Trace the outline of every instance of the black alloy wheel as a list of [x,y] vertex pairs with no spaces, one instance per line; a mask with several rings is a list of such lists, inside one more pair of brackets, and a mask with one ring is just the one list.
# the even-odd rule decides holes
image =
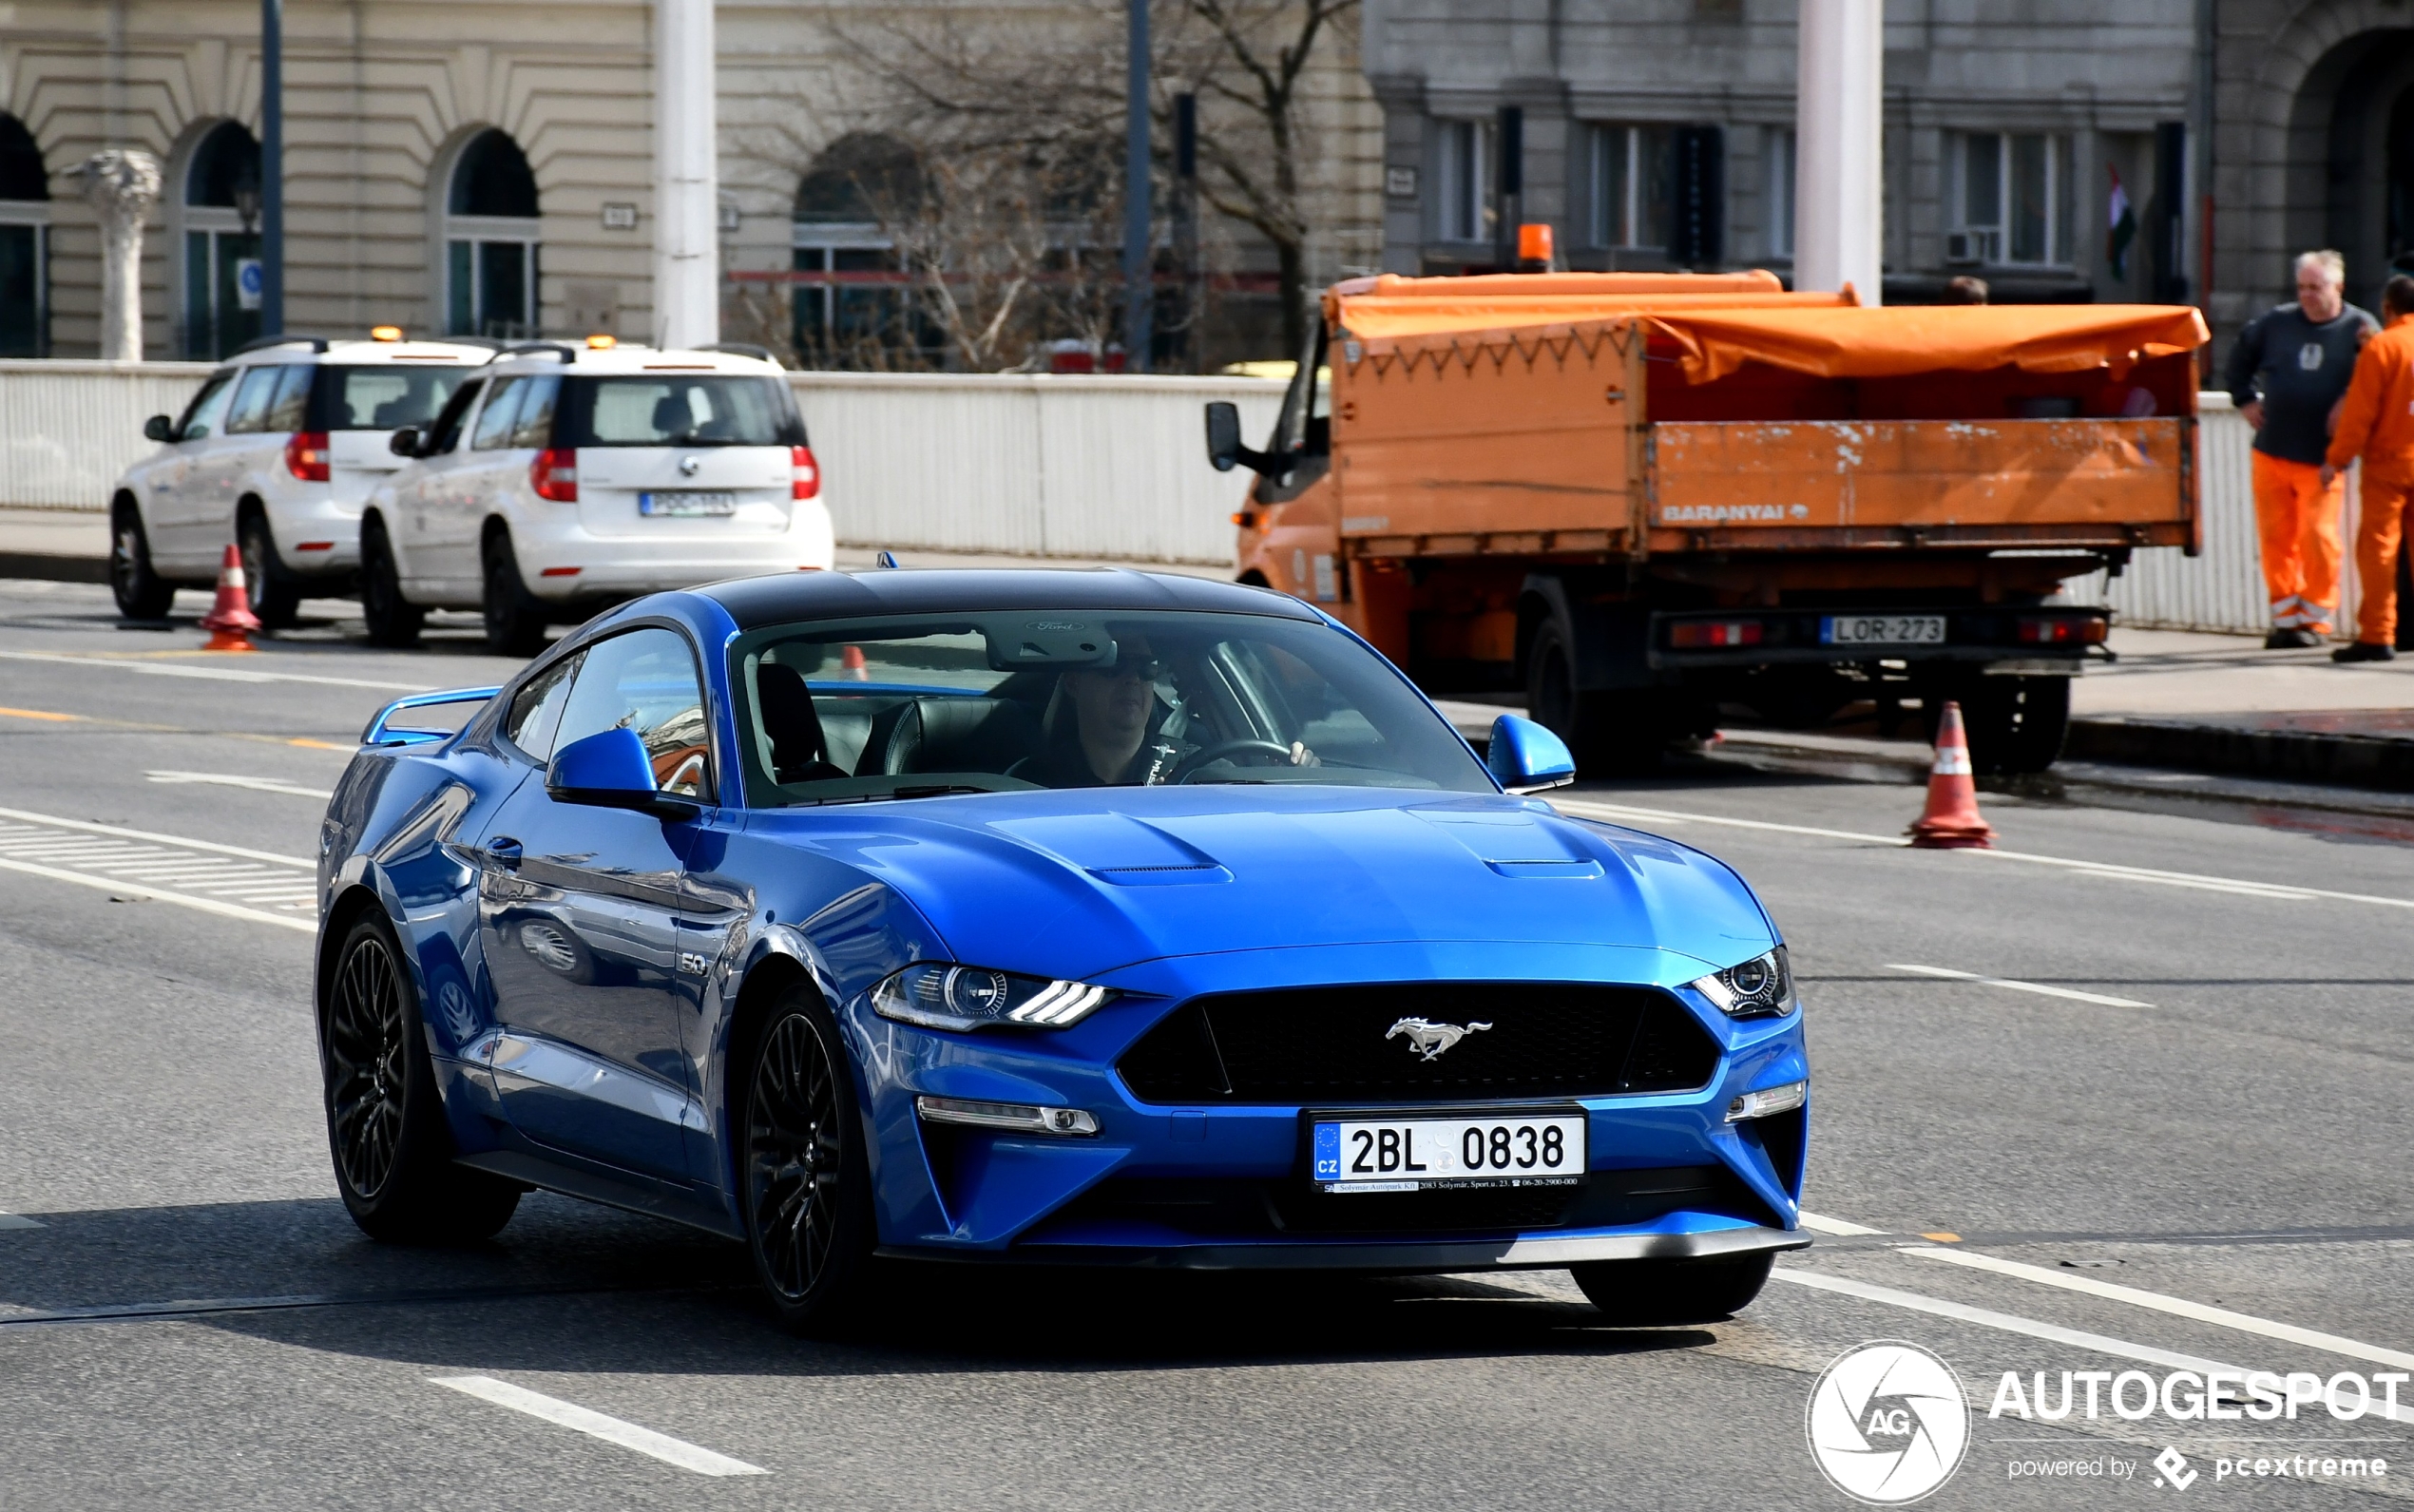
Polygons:
[[407,648],[418,644],[426,616],[425,607],[409,603],[403,596],[396,562],[382,521],[373,519],[364,524],[361,540],[361,600],[368,639],[372,644],[391,648]]
[[527,591],[508,535],[498,532],[488,544],[484,555],[484,589],[482,605],[488,649],[495,655],[532,657],[543,650],[548,622],[546,607]]
[[266,630],[289,629],[297,622],[300,585],[285,572],[265,518],[255,510],[247,510],[238,528],[238,543],[251,608]]
[[823,1331],[847,1322],[867,1279],[872,1236],[868,1168],[850,1081],[833,1023],[808,988],[792,987],[773,1009],[744,1082],[744,1144],[739,1158],[749,1247],[759,1277],[783,1326],[799,1332]]
[[441,1243],[489,1237],[509,1220],[525,1186],[454,1162],[455,1149],[437,1091],[414,987],[403,965],[398,943],[383,916],[373,911],[357,920],[346,934],[326,989],[321,1032],[321,1058],[331,1150],[340,1196],[356,1224],[374,1238],[410,1243]]
[[127,620],[147,621],[164,619],[171,607],[176,586],[161,579],[153,567],[139,507],[129,500],[121,500],[113,510],[111,549],[108,567],[110,585],[121,615]]

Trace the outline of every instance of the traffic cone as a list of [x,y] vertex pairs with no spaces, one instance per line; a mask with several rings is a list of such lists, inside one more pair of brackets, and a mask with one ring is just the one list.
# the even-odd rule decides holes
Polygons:
[[859,645],[848,644],[843,648],[841,665],[843,677],[852,680],[868,681],[870,678],[865,654]]
[[239,548],[231,543],[225,549],[212,610],[200,623],[213,634],[203,650],[228,652],[251,652],[256,650],[248,636],[262,626],[250,608]]
[[1978,812],[1972,765],[1959,703],[1948,700],[1945,705],[1936,740],[1935,753],[1925,813],[1908,830],[1913,848],[1991,848],[1994,833]]

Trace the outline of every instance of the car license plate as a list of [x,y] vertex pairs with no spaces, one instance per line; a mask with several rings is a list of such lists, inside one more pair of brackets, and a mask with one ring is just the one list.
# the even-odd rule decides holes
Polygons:
[[737,494],[729,491],[668,491],[664,492],[642,492],[639,496],[640,514],[645,516],[718,516],[734,514],[738,507]]
[[1945,618],[1941,615],[1861,615],[1822,617],[1821,625],[1821,643],[1836,645],[1943,644],[1945,640]]
[[1581,1113],[1432,1118],[1409,1115],[1369,1118],[1320,1117],[1312,1123],[1312,1178],[1325,1193],[1342,1194],[1413,1191],[1438,1187],[1494,1187],[1576,1184],[1587,1168],[1587,1120]]

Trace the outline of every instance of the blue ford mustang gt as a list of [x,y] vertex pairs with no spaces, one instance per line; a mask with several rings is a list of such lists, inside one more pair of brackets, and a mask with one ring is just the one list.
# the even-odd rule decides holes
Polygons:
[[[1244,586],[1121,571],[884,572],[762,578],[637,600],[569,635],[505,687],[407,699],[374,720],[323,820],[316,1010],[333,1158],[344,1202],[370,1234],[408,1241],[493,1234],[533,1186],[678,1220],[744,1242],[780,1320],[800,1330],[844,1321],[883,1257],[1413,1273],[1566,1266],[1604,1312],[1638,1324],[1720,1317],[1750,1302],[1795,1232],[1809,1108],[1801,1018],[1782,942],[1750,890],[1723,864],[1661,837],[1561,816],[1530,794],[1573,775],[1563,747],[1538,726],[1504,716],[1482,760],[1396,669],[1347,630],[1296,600]],[[457,733],[404,728],[413,704],[479,703]]]

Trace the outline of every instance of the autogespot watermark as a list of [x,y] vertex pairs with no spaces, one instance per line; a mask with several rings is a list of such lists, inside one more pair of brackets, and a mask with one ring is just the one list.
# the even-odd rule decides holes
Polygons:
[[[1924,1499],[1952,1479],[1968,1452],[1972,1424],[1971,1402],[1952,1368],[1930,1350],[1903,1341],[1880,1340],[1858,1346],[1830,1363],[1813,1384],[1805,1425],[1811,1458],[1830,1483],[1853,1499],[1874,1505],[1904,1505]],[[2414,1374],[2234,1370],[2149,1372],[2132,1370],[2002,1371],[1985,1417],[2017,1422],[2073,1423],[2090,1420],[2268,1423],[2401,1418],[2399,1395]],[[2236,1480],[2382,1481],[2390,1473],[2387,1458],[2335,1442],[2282,1445],[2207,1439],[2189,1445],[2194,1457],[2171,1445],[2147,1461],[2112,1451],[2014,1455],[2006,1460],[2006,1479],[2146,1484],[2184,1492],[2208,1476],[2215,1486]]]

